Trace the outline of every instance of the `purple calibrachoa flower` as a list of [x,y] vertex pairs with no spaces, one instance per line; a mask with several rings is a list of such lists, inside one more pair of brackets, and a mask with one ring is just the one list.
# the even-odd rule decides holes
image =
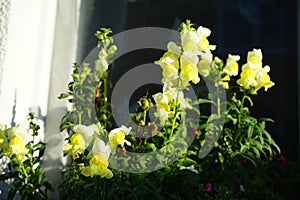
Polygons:
[[209,193],[211,193],[212,189],[212,184],[210,183],[206,183],[205,185],[205,189],[202,190],[202,192]]

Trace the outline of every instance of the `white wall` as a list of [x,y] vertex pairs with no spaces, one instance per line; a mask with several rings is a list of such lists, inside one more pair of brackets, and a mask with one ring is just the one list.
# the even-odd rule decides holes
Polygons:
[[[40,110],[39,117],[39,123],[41,126],[42,139],[47,143],[43,167],[46,172],[46,177],[55,187],[63,166],[62,151],[62,147],[64,140],[64,135],[59,132],[59,125],[61,117],[66,113],[67,101],[59,101],[57,98],[60,92],[64,92],[67,88],[67,84],[70,78],[72,63],[76,62],[76,57],[78,26],[81,0],[10,0],[10,14],[8,21],[7,34],[7,40],[3,62],[0,62],[0,69],[2,69],[2,74],[0,82],[0,124],[27,124],[26,117],[31,107],[33,112]],[[5,199],[5,188],[0,183],[0,199]],[[58,199],[58,194],[53,192],[50,199]],[[0,172],[4,165],[0,161],[1,165]],[[0,2],[9,0],[0,0]]]
[[37,106],[40,107],[42,115],[46,115],[48,97],[49,79],[52,56],[52,51],[56,14],[56,0],[47,1],[33,0],[11,0],[10,16],[9,18],[6,51],[2,68],[3,69],[0,99],[0,123],[11,124],[13,116],[12,112],[15,104],[16,113],[14,123],[25,123],[29,108]]

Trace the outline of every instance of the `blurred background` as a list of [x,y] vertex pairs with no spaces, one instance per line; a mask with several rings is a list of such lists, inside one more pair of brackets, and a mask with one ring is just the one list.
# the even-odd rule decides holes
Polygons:
[[[45,134],[45,141],[50,144],[47,148],[44,166],[50,181],[56,182],[65,162],[61,156],[64,135],[58,131],[60,120],[68,106],[67,102],[57,100],[57,96],[62,92],[67,90],[67,84],[70,79],[72,63],[76,62],[80,64],[91,50],[97,46],[97,39],[94,35],[97,30],[102,27],[111,27],[114,34],[130,29],[149,26],[176,29],[182,21],[189,19],[197,26],[201,25],[211,29],[212,33],[209,39],[210,43],[218,45],[214,55],[225,59],[228,53],[241,55],[241,63],[245,62],[247,52],[255,48],[261,48],[264,56],[263,63],[271,67],[270,77],[277,84],[267,92],[261,91],[254,98],[255,107],[250,111],[257,117],[269,117],[275,120],[274,124],[268,124],[268,128],[288,160],[299,160],[300,153],[299,114],[299,83],[300,71],[298,51],[300,45],[298,37],[299,33],[299,16],[300,6],[297,0],[284,1],[278,0],[153,0],[50,0],[46,1],[32,0],[0,0],[0,123],[12,125],[25,122],[29,110],[37,112]],[[133,53],[123,62],[124,68],[147,62],[159,58],[161,52],[145,50]]]

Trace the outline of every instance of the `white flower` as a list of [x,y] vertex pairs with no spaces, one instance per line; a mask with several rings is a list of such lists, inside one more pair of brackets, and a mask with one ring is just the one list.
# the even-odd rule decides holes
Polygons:
[[96,124],[91,125],[87,126],[79,124],[80,125],[77,125],[73,127],[73,131],[76,133],[78,133],[82,136],[85,141],[85,146],[87,147],[92,141],[94,139],[93,136],[98,134],[99,130]]
[[97,137],[94,142],[92,149],[93,156],[94,155],[105,155],[106,159],[108,159],[111,151],[110,146],[105,144],[105,142]]

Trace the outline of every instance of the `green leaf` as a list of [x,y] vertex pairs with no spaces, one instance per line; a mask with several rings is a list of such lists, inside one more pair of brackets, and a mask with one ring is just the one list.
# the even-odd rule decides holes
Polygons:
[[248,128],[247,134],[247,138],[250,139],[252,138],[253,132],[254,129],[252,125],[251,124]]
[[70,96],[72,96],[72,94],[68,93],[61,93],[59,97],[58,98],[58,99],[62,99],[66,98]]
[[251,146],[252,149],[255,154],[256,158],[260,158],[260,154],[257,148],[255,147],[257,146]]
[[251,107],[253,106],[253,102],[249,96],[245,96],[244,95],[245,99],[247,99],[250,104],[250,108]]
[[229,114],[226,115],[226,120],[228,121],[232,121],[234,125],[236,124],[238,120],[231,115]]
[[156,149],[158,148],[154,145],[156,144],[150,143],[147,145],[154,151],[158,150]]
[[212,104],[216,105],[215,102],[211,101],[213,100],[208,99],[204,99],[200,98],[199,100],[198,98],[198,104],[206,104],[204,103]]

